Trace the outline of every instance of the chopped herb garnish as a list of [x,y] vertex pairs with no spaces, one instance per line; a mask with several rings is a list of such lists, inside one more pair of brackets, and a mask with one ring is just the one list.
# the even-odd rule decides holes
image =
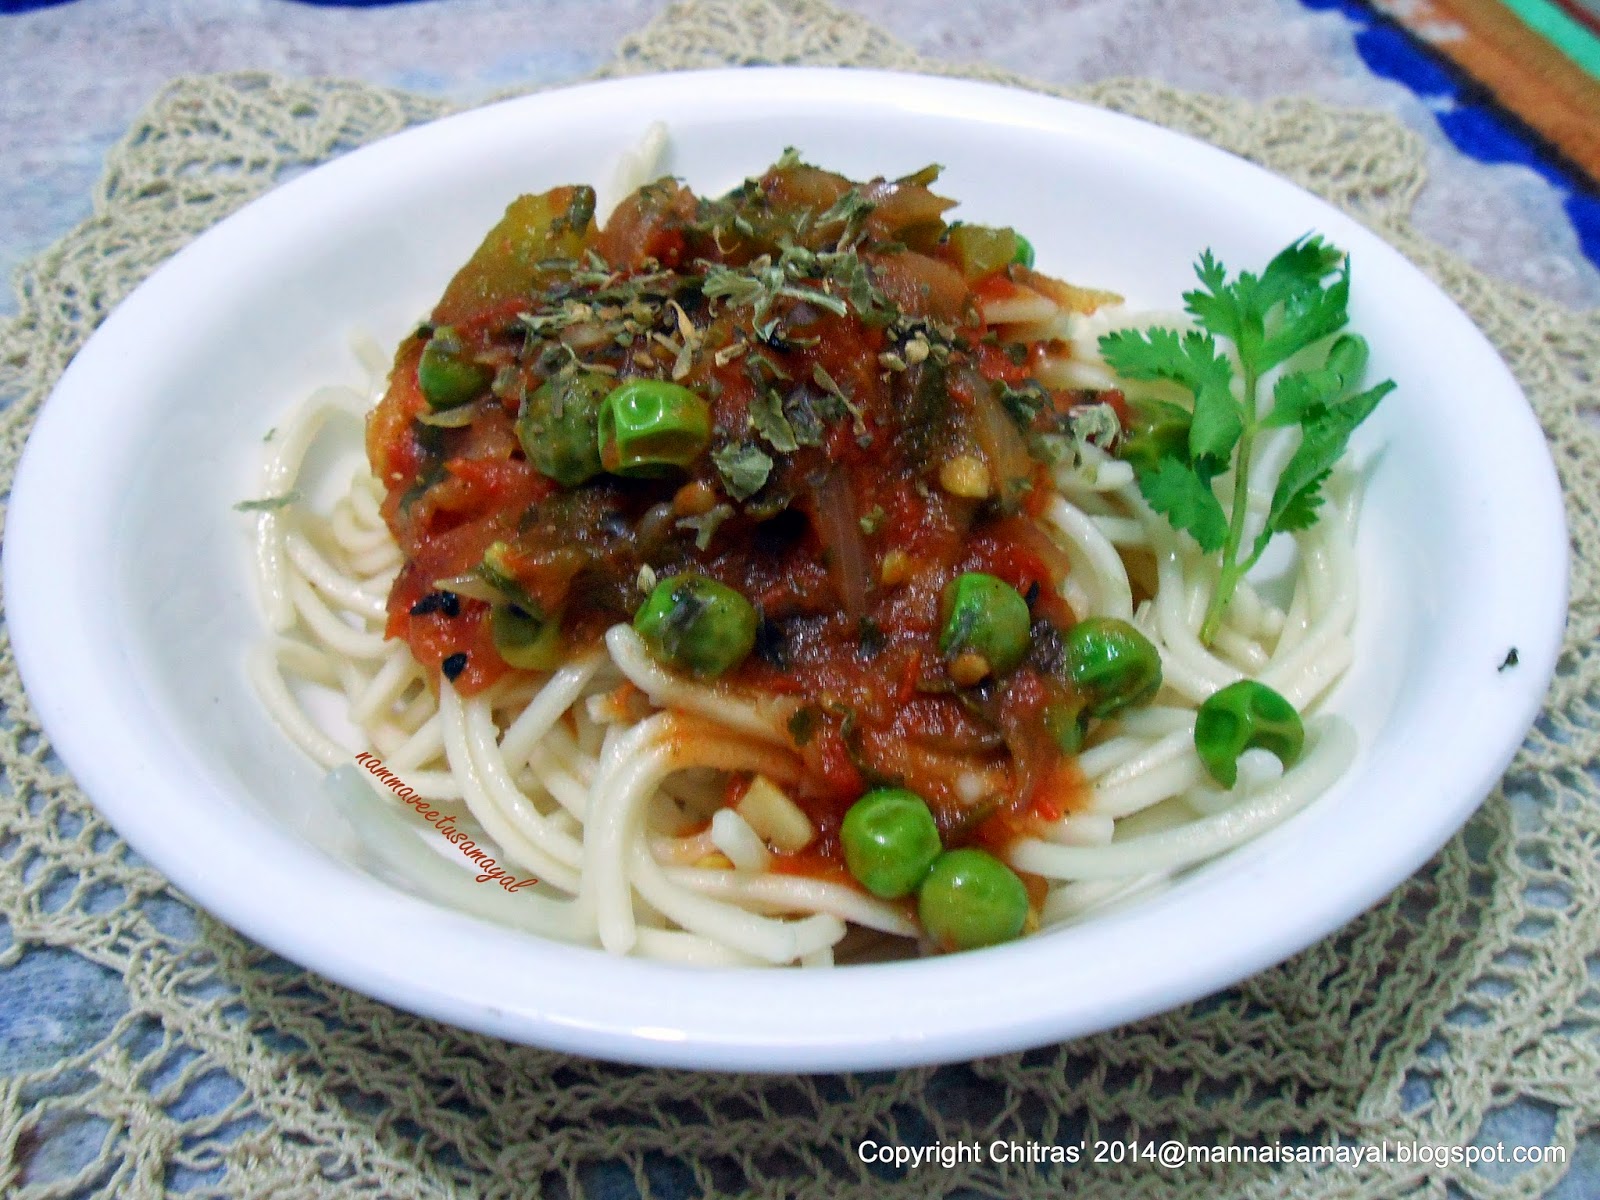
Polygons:
[[854,251],[841,251],[818,256],[818,264],[841,293],[846,297],[859,318],[869,326],[880,328],[890,324],[901,317],[898,308],[873,281],[867,266]]
[[839,384],[834,380],[820,362],[813,365],[813,379],[827,394],[837,400],[849,412],[858,441],[869,438],[868,433],[861,410]]
[[877,208],[874,203],[864,198],[858,188],[851,187],[830,207],[816,217],[816,227],[823,228],[838,225],[843,227],[834,239],[837,244],[842,245],[852,242],[860,235],[862,222]]
[[683,517],[677,521],[677,525],[695,531],[695,547],[702,552],[708,548],[717,529],[727,518],[733,515],[733,509],[727,503],[718,503],[703,514]]
[[787,723],[787,729],[797,748],[803,748],[813,739],[821,714],[817,708],[808,705],[799,709],[792,715]]
[[773,262],[770,255],[763,255],[742,267],[731,267],[721,264],[708,264],[701,291],[708,299],[725,298],[732,304],[752,308],[752,325],[759,325],[768,319],[772,307],[780,297],[806,302],[839,316],[847,316],[848,308],[844,301],[824,291],[799,285],[798,280],[807,279],[818,263],[817,256],[799,247],[785,246],[777,263]]
[[802,446],[819,446],[822,442],[824,427],[815,405],[815,396],[807,386],[803,384],[790,392],[783,400],[783,411],[796,442]]
[[768,480],[774,461],[754,443],[737,443],[722,447],[712,453],[712,460],[722,478],[725,489],[735,500],[743,501],[756,493]]
[[764,388],[770,383],[780,381],[790,381],[792,377],[768,355],[760,351],[750,351],[746,359],[745,373],[757,386]]
[[303,500],[303,495],[299,489],[293,489],[286,493],[278,496],[241,501],[233,506],[235,511],[244,512],[273,512]]
[[1019,387],[1000,381],[997,386],[1001,403],[1018,427],[1025,432],[1032,427],[1036,418],[1052,404],[1049,395],[1038,381],[1028,380]]
[[1081,465],[1086,447],[1091,445],[1103,451],[1109,451],[1122,431],[1121,423],[1114,408],[1105,403],[1092,403],[1073,408],[1069,413],[1048,418],[1043,429],[1030,430],[1026,435],[1029,452],[1035,459],[1050,465],[1065,462]]
[[1074,438],[1082,444],[1093,445],[1101,449],[1109,448],[1121,432],[1121,422],[1116,411],[1110,404],[1099,402],[1074,408],[1068,416]]
[[792,453],[800,447],[795,431],[784,413],[782,399],[775,390],[768,388],[760,391],[752,398],[749,409],[750,420],[757,433],[775,450],[781,453]]

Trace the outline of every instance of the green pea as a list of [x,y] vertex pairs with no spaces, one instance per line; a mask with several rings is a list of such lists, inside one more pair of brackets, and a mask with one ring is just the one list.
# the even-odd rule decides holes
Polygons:
[[1035,264],[1035,251],[1033,245],[1024,235],[1013,231],[1015,242],[1015,249],[1011,261],[1026,268],[1032,269]]
[[1288,700],[1264,684],[1251,680],[1240,680],[1214,693],[1199,708],[1194,733],[1196,751],[1209,774],[1224,787],[1232,788],[1237,780],[1237,758],[1248,748],[1264,749],[1277,756],[1286,768],[1297,760],[1304,746],[1304,726],[1298,713]]
[[688,388],[666,381],[643,379],[626,382],[611,391],[601,404],[598,421],[599,454],[605,470],[617,474],[635,476],[659,476],[690,465],[710,443],[711,417],[707,403]]
[[847,866],[851,874],[871,893],[886,900],[903,897],[915,890],[942,849],[939,831],[926,802],[914,792],[900,788],[883,788],[866,793],[850,807],[842,823],[840,836]]
[[603,471],[597,438],[600,406],[613,385],[609,378],[593,372],[558,372],[524,400],[516,424],[517,436],[530,463],[542,473],[566,487],[575,487]]
[[1069,703],[1062,701],[1053,701],[1046,704],[1043,715],[1045,729],[1058,749],[1065,754],[1076,754],[1081,749],[1086,732],[1086,714],[1081,703]]
[[965,848],[945,852],[936,859],[923,880],[918,893],[918,913],[925,930],[940,948],[947,951],[973,949],[1014,939],[1022,932],[1030,909],[1027,891],[1018,875],[993,856],[979,849]]
[[510,666],[525,670],[550,670],[559,665],[562,657],[562,645],[559,620],[546,617],[535,607],[530,609],[520,604],[495,604],[490,611],[490,629],[496,651]]
[[752,605],[737,591],[703,575],[682,574],[658,582],[632,620],[635,629],[658,660],[703,676],[718,676],[742,662],[754,646],[758,617]]
[[941,599],[943,625],[939,645],[940,652],[951,658],[969,650],[981,655],[995,673],[1004,673],[1016,667],[1028,651],[1031,619],[1027,604],[1014,588],[992,575],[968,571],[945,585]]
[[462,345],[454,330],[447,326],[440,326],[433,331],[418,363],[418,383],[430,408],[437,410],[453,408],[471,401],[488,389],[493,379],[493,372],[487,367],[462,358]]
[[1186,462],[1189,455],[1189,444],[1192,415],[1187,409],[1167,401],[1142,400],[1133,402],[1131,417],[1118,449],[1118,456],[1139,471],[1154,470],[1162,457],[1173,457]]
[[1131,624],[1115,618],[1091,617],[1074,625],[1065,638],[1068,670],[1073,683],[1086,699],[1085,711],[1089,717],[1104,718],[1123,708],[1147,702],[1160,689],[1162,674],[1159,653],[1151,641]]

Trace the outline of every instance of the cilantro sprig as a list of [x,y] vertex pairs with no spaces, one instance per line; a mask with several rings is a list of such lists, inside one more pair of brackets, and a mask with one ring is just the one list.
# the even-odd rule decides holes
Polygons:
[[[1300,238],[1275,256],[1259,276],[1243,271],[1230,281],[1223,265],[1207,249],[1194,268],[1202,287],[1184,294],[1185,306],[1200,328],[1183,333],[1165,328],[1117,331],[1099,339],[1107,363],[1124,378],[1175,383],[1193,397],[1186,432],[1172,423],[1173,405],[1157,405],[1160,414],[1143,435],[1136,421],[1122,453],[1134,466],[1140,490],[1151,506],[1208,553],[1222,552],[1219,580],[1199,632],[1207,645],[1215,636],[1238,583],[1259,560],[1275,533],[1304,530],[1316,522],[1324,484],[1355,429],[1395,386],[1389,379],[1363,391],[1355,391],[1366,365],[1367,344],[1359,335],[1339,333],[1348,323],[1350,268],[1347,256],[1317,235]],[[1246,548],[1251,466],[1257,436],[1270,428],[1299,428],[1300,441],[1278,478],[1267,514]],[[1271,372],[1336,333],[1320,364],[1279,373],[1272,387],[1271,405],[1263,407],[1263,383]],[[1232,504],[1225,510],[1213,484],[1232,471]]]

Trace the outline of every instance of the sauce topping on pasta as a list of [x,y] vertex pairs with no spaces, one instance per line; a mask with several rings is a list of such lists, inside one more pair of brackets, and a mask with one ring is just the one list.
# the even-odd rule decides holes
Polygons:
[[368,456],[388,495],[383,512],[406,560],[389,596],[387,636],[406,639],[419,663],[471,696],[513,671],[544,671],[594,647],[612,625],[631,623],[663,666],[733,696],[779,696],[803,771],[793,796],[819,835],[787,865],[813,873],[839,870],[841,824],[849,807],[872,789],[908,788],[927,801],[944,847],[1004,844],[1073,808],[1083,788],[1071,759],[1089,719],[1151,696],[1160,679],[1155,649],[1122,622],[1079,622],[1061,595],[1068,558],[1040,526],[1051,465],[1087,442],[1110,443],[1125,413],[1121,394],[1052,387],[1061,317],[1117,298],[1072,287],[1032,270],[1032,248],[1012,230],[946,222],[952,202],[930,190],[938,171],[858,183],[786,157],[723,198],[702,199],[668,178],[639,189],[597,227],[592,189],[572,186],[518,199],[451,283],[429,319],[399,350],[387,393],[368,422]]

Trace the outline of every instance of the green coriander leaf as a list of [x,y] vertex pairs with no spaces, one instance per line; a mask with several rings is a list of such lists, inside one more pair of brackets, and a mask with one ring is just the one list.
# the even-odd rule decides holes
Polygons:
[[827,393],[843,399],[844,395],[842,388],[832,377],[821,363],[814,363],[812,374],[814,382]]
[[1359,335],[1346,333],[1335,339],[1329,347],[1325,369],[1338,375],[1340,379],[1340,391],[1355,385],[1366,367],[1369,349],[1366,340]]
[[1281,377],[1275,387],[1273,409],[1261,423],[1264,428],[1289,427],[1315,418],[1323,410],[1340,402],[1340,398],[1360,377],[1367,362],[1367,343],[1359,335],[1345,334],[1336,339],[1329,348],[1325,364],[1319,369],[1287,373]]
[[[1319,236],[1307,234],[1279,252],[1259,276],[1242,271],[1230,282],[1226,268],[1206,249],[1194,268],[1201,287],[1183,294],[1187,309],[1204,331],[1181,336],[1170,329],[1114,332],[1099,341],[1108,365],[1128,379],[1171,381],[1194,395],[1194,410],[1160,422],[1142,413],[1118,453],[1134,467],[1141,491],[1175,528],[1189,532],[1206,552],[1222,551],[1219,579],[1198,632],[1203,644],[1216,637],[1233,592],[1276,533],[1303,529],[1317,521],[1323,486],[1353,432],[1394,384],[1387,382],[1354,396],[1345,395],[1364,371],[1368,351],[1364,339],[1351,334],[1333,338],[1348,322],[1349,258]],[[1268,515],[1248,555],[1240,557],[1248,515],[1249,474],[1255,438],[1270,428],[1298,428],[1301,441],[1280,475]],[[1321,367],[1288,372],[1276,380],[1271,410],[1262,414],[1261,383],[1275,368],[1325,338],[1333,339]],[[1232,469],[1234,508],[1226,515],[1211,485]],[[1218,338],[1233,342],[1231,355],[1218,348]],[[1239,394],[1233,392],[1236,362]]]
[[1198,395],[1189,433],[1189,450],[1191,461],[1210,478],[1225,473],[1243,430],[1237,403],[1225,388],[1206,386]]
[[783,410],[781,398],[774,389],[765,389],[756,393],[749,406],[749,415],[758,434],[779,453],[792,453],[798,449],[799,443],[795,432]]
[[794,286],[786,286],[779,289],[779,295],[811,304],[839,316],[846,316],[849,310],[845,301],[831,294],[813,289]]
[[1212,293],[1217,293],[1223,290],[1226,280],[1226,271],[1220,262],[1216,260],[1209,248],[1203,251],[1195,267],[1195,273],[1207,290]]
[[1158,326],[1147,331],[1119,330],[1103,335],[1099,340],[1100,351],[1113,370],[1127,378],[1144,380],[1171,379],[1182,381],[1183,361],[1180,339],[1176,331]]
[[1255,300],[1257,280],[1245,273],[1234,285],[1226,284],[1226,271],[1207,249],[1194,269],[1204,288],[1184,293],[1185,307],[1205,329],[1216,335],[1233,340],[1242,357],[1247,357],[1261,341],[1265,313]]
[[1194,330],[1181,336],[1173,329],[1157,327],[1145,331],[1121,330],[1101,336],[1099,347],[1110,366],[1118,373],[1132,379],[1171,381],[1196,392],[1208,381],[1231,379],[1232,369],[1226,358],[1219,353],[1214,337]]
[[823,421],[830,422],[843,421],[849,417],[849,410],[839,398],[831,393],[825,393],[816,397],[813,404],[814,410]]
[[1211,334],[1191,331],[1181,337],[1171,329],[1157,328],[1145,332],[1120,331],[1104,336],[1099,345],[1112,369],[1129,378],[1169,380],[1186,388],[1196,397],[1188,442],[1192,461],[1205,464],[1207,478],[1225,472],[1228,460],[1243,431],[1243,411],[1232,391],[1232,367]]
[[1280,377],[1275,385],[1273,407],[1262,423],[1264,428],[1288,427],[1302,423],[1333,403],[1345,383],[1337,373],[1324,369],[1287,373]]
[[1385,381],[1330,408],[1324,409],[1303,425],[1301,442],[1285,467],[1277,482],[1263,537],[1277,531],[1304,528],[1315,520],[1314,511],[1320,501],[1319,490],[1331,469],[1343,455],[1350,437],[1356,428],[1395,387],[1392,381]]
[[1266,527],[1263,536],[1270,537],[1272,533],[1298,531],[1310,528],[1319,519],[1323,498],[1320,490],[1332,471],[1325,471],[1305,483],[1298,491],[1287,497],[1272,523]]
[[1172,457],[1163,457],[1153,470],[1139,472],[1137,476],[1140,489],[1152,508],[1166,516],[1175,529],[1189,532],[1203,551],[1210,553],[1221,549],[1228,536],[1228,520],[1221,505],[1209,484],[1191,468]]
[[736,500],[743,501],[759,491],[766,483],[774,461],[753,442],[726,445],[712,453],[712,460],[722,478],[726,492]]
[[1257,365],[1258,371],[1263,373],[1319,340],[1337,332],[1348,323],[1349,265],[1346,259],[1333,283],[1326,287],[1316,286],[1291,293],[1284,299],[1280,322],[1262,344]]
[[1341,251],[1324,241],[1320,235],[1306,235],[1290,244],[1271,261],[1262,276],[1259,287],[1259,298],[1264,309],[1286,301],[1293,295],[1318,289],[1327,275],[1338,269],[1344,257]]

